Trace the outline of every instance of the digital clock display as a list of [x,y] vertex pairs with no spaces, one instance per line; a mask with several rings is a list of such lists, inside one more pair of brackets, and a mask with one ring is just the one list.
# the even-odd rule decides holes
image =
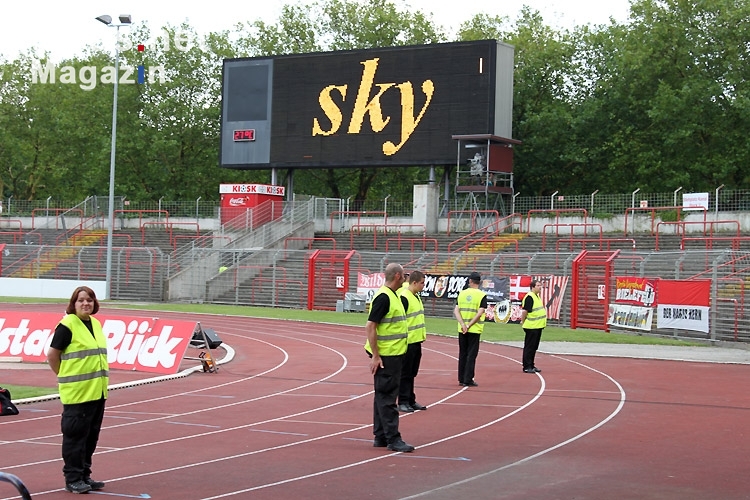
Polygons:
[[245,129],[243,130],[234,130],[234,142],[240,142],[255,141],[255,129]]

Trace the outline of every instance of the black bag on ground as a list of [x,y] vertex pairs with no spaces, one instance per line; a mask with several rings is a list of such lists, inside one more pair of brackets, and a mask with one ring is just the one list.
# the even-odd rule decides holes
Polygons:
[[10,390],[0,387],[0,416],[9,415],[16,415],[20,413],[16,406],[12,403]]

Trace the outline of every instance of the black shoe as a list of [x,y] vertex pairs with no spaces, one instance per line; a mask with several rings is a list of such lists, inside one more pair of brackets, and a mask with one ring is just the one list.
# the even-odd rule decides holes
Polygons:
[[90,486],[92,491],[100,490],[104,488],[105,487],[105,483],[100,481],[96,481],[92,479],[89,477],[90,478],[85,478],[83,481]]
[[400,412],[411,413],[409,412],[414,412],[414,407],[413,409],[410,405],[403,403],[398,405],[398,409]]
[[523,371],[525,373],[529,373],[533,374],[536,373],[535,369],[533,368],[524,368]]
[[416,402],[414,402],[411,406],[413,410],[421,410],[419,411],[427,410],[427,407],[420,404]]
[[92,490],[92,487],[83,480],[79,480],[71,483],[66,483],[65,488],[68,491],[77,494],[87,493]]
[[473,381],[469,381],[471,382],[461,384],[462,386],[469,387],[476,387],[479,385],[475,382]]
[[378,438],[376,437],[373,442],[373,447],[387,447],[387,441],[383,438]]
[[387,444],[387,448],[392,451],[408,453],[414,451],[414,447],[404,442],[404,441],[400,439],[388,445]]
[[541,373],[542,370],[536,367],[533,367],[533,371],[536,373]]

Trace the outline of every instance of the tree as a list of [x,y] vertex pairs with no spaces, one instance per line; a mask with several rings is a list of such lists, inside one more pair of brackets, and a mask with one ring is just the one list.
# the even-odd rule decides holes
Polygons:
[[513,114],[513,138],[524,142],[514,150],[515,190],[527,193],[547,194],[559,189],[563,189],[580,180],[573,174],[578,159],[568,150],[572,132],[570,127],[572,108],[570,101],[571,75],[575,74],[574,45],[569,34],[556,31],[544,24],[540,13],[524,6],[514,24],[504,17],[495,17],[479,14],[461,25],[458,35],[461,40],[494,38],[515,46]]
[[609,182],[606,188],[622,190],[637,187],[654,191],[672,190],[679,186],[694,190],[708,190],[719,184],[742,186],[748,182],[750,153],[746,138],[750,130],[750,116],[748,112],[748,69],[750,29],[745,21],[750,15],[750,3],[730,0],[707,0],[699,2],[676,0],[639,0],[632,4],[630,21],[626,26],[614,25],[585,37],[589,50],[585,55],[585,73],[590,84],[582,98],[577,126],[582,136],[596,138],[592,143],[594,167],[606,173]]

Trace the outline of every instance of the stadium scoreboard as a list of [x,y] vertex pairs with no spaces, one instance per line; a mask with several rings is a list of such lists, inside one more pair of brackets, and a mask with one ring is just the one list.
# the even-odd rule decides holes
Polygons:
[[407,166],[456,164],[456,144],[450,136],[465,134],[488,134],[508,138],[512,137],[513,47],[493,40],[251,58],[225,59],[223,66],[220,167],[243,169]]

